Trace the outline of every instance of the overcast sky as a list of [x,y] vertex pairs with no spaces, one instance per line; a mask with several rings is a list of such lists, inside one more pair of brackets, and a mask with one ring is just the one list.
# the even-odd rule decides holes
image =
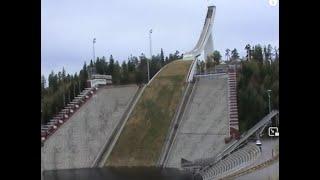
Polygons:
[[[203,26],[208,4],[208,0],[41,0],[41,61],[42,73],[47,77],[51,71],[57,72],[64,67],[68,73],[79,72],[85,61],[89,62],[93,55],[92,38],[96,38],[95,50],[96,56],[109,58],[110,54],[121,63],[123,60],[127,60],[130,55],[139,56],[143,51],[149,58],[149,45],[148,32],[152,27],[153,54],[158,54],[163,47],[165,55],[172,53],[176,50],[183,52],[191,50],[196,44]],[[269,0],[213,0],[210,2],[216,6],[216,15],[214,20],[213,33],[214,49],[220,51],[223,56],[226,48],[232,49],[237,48],[241,56],[245,55],[244,47],[247,43],[254,44],[269,44],[279,47],[279,6],[269,6]]]

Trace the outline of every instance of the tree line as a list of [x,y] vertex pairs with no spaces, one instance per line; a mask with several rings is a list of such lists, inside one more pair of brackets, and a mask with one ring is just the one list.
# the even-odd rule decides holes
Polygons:
[[238,86],[237,90],[238,98],[239,122],[240,131],[243,132],[247,130],[252,127],[266,115],[269,111],[268,104],[269,106],[269,100],[267,90],[271,90],[271,96],[270,100],[271,104],[271,109],[279,109],[279,48],[274,47],[273,49],[271,45],[262,47],[260,44],[252,46],[248,44],[245,48],[246,52],[247,52],[245,60],[241,61],[241,67],[238,72],[238,78],[237,76]]
[[213,69],[215,66],[220,64],[221,63],[221,59],[222,57],[219,51],[215,50],[215,51],[211,53],[206,57],[205,61],[198,61],[197,64],[197,72],[202,73],[206,72],[204,71],[209,71]]
[[[240,60],[241,61],[249,61],[251,60],[263,63],[264,61],[279,60],[279,48],[275,47],[273,47],[269,44],[264,46],[260,45],[261,44],[253,45],[247,44],[244,49],[246,50],[246,56],[241,58],[239,54],[237,49],[235,48],[231,50],[228,47],[225,51],[225,62],[227,63],[230,61]],[[215,50],[215,51],[208,55],[205,59],[205,61],[198,61],[197,64],[197,71],[200,73],[204,73],[205,71],[209,71],[213,69],[215,66],[220,64],[222,59],[222,55],[219,51]]]
[[[244,48],[246,51],[246,57],[240,58],[238,51],[235,47],[233,50],[227,49],[225,51],[226,63],[237,60],[240,64],[240,68],[237,73],[238,74],[237,79],[238,83],[237,92],[239,120],[240,131],[246,131],[254,125],[268,113],[268,97],[267,90],[271,89],[271,109],[279,109],[279,48],[268,45],[263,46],[259,44],[255,45],[247,44]],[[209,71],[217,65],[219,65],[222,57],[219,51],[214,51],[213,53],[209,54],[205,61],[198,62],[197,67],[198,72],[202,73]]]
[[116,85],[122,85],[135,83],[139,85],[148,81],[147,70],[147,63],[149,60],[150,79],[165,65],[175,60],[183,58],[183,54],[180,54],[179,50],[169,54],[169,56],[165,56],[162,48],[160,53],[152,56],[151,60],[146,57],[144,53],[137,57],[131,55],[127,61],[122,61],[121,66],[118,60],[115,60],[111,54],[108,60],[104,57],[97,57],[95,61],[91,60],[89,64],[85,62],[79,73],[71,74],[67,74],[64,68],[56,74],[53,70],[46,79],[44,75],[41,76],[41,124],[44,124],[49,121],[52,117],[63,109],[63,107],[73,100],[87,85],[87,81],[92,73],[107,75],[112,75],[112,83]]

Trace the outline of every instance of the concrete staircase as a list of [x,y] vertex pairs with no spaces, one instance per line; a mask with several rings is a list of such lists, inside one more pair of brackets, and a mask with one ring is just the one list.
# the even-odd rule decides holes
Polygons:
[[229,70],[228,75],[228,98],[229,116],[230,132],[230,136],[234,136],[232,134],[232,129],[239,130],[238,114],[237,99],[237,89],[236,91],[237,84],[236,71],[232,70]]

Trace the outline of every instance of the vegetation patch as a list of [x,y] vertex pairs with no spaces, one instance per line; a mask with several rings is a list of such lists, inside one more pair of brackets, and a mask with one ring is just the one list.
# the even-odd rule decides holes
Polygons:
[[269,100],[267,91],[268,89],[272,90],[270,99],[271,105],[271,109],[279,109],[279,61],[263,62],[252,60],[250,61],[245,61],[241,63],[241,69],[238,74],[238,95],[239,117],[239,127],[241,132],[245,131],[252,127],[266,115],[269,111],[268,102]]
[[161,149],[164,143],[167,132],[179,102],[181,99],[186,85],[185,83],[185,79],[188,72],[191,61],[173,61],[157,75],[150,85],[145,90],[132,113],[109,157],[106,163],[107,166],[154,166],[159,158]]

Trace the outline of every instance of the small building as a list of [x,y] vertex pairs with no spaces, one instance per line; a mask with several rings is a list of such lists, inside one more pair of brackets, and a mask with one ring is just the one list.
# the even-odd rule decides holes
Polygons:
[[87,81],[87,86],[88,88],[95,87],[103,86],[107,85],[111,85],[112,83],[112,76],[110,75],[105,75],[93,74],[91,77],[91,79]]

